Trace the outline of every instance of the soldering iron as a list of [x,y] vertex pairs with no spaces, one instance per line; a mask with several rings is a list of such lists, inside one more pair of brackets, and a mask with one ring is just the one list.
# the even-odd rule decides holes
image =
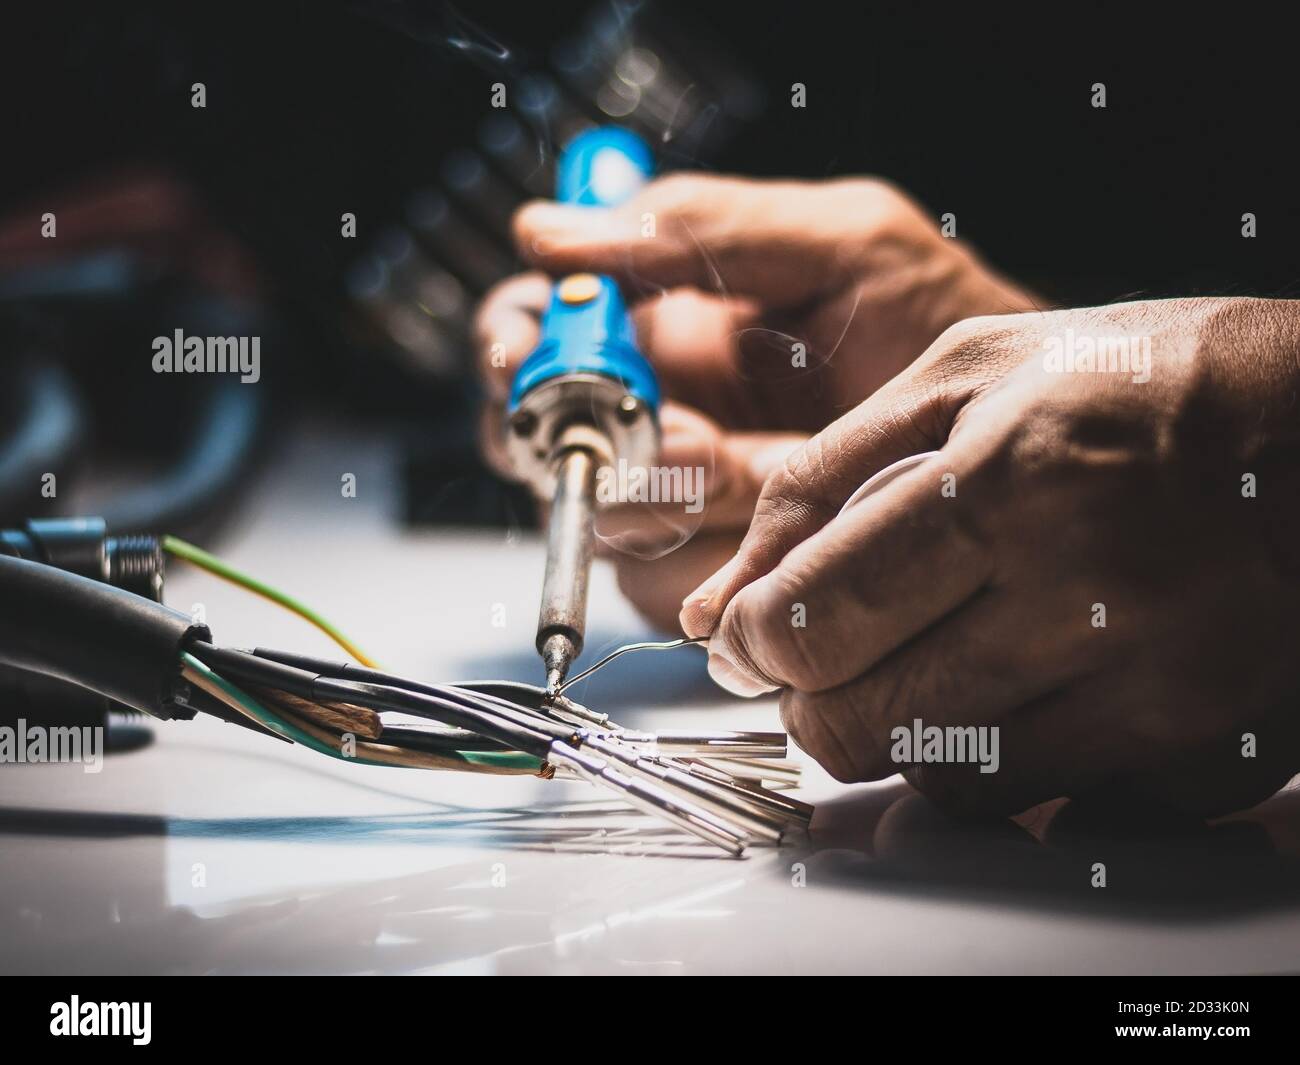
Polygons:
[[[589,574],[594,550],[597,471],[603,466],[624,462],[631,468],[647,468],[657,455],[659,390],[654,371],[637,347],[633,325],[619,287],[611,277],[578,272],[558,281],[542,320],[540,342],[514,377],[507,412],[508,451],[517,474],[543,499],[551,500],[546,564],[536,642],[545,669],[547,691],[556,694],[583,647]],[[567,146],[557,163],[557,201],[583,207],[610,208],[627,201],[653,173],[653,155],[645,142],[627,130],[607,126],[582,133]]]

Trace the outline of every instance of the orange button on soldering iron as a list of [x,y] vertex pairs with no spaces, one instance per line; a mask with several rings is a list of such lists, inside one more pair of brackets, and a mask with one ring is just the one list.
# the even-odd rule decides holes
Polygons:
[[581,273],[567,276],[559,283],[558,292],[559,297],[562,302],[569,305],[579,305],[595,299],[600,290],[600,281],[596,275],[589,273]]

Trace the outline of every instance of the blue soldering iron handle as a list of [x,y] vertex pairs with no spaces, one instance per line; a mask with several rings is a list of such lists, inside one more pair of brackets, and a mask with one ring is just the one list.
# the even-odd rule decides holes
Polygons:
[[[652,367],[639,351],[627,307],[615,282],[606,276],[579,274],[559,279],[542,320],[540,344],[518,370],[512,385],[507,413],[513,414],[535,389],[558,378],[574,375],[594,375],[614,379],[653,416],[657,413],[661,395]],[[580,206],[614,207],[629,199],[653,174],[653,155],[648,145],[636,134],[618,127],[600,127],[577,136],[563,151],[557,165],[557,201]]]

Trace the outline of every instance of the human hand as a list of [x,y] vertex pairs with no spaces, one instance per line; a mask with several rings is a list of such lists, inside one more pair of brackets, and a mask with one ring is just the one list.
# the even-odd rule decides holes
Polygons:
[[[713,634],[709,667],[719,681],[742,694],[782,686],[782,717],[793,738],[841,780],[875,780],[907,768],[894,760],[894,729],[913,725],[999,728],[1000,767],[989,774],[972,765],[924,764],[908,773],[918,787],[956,809],[1010,814],[1055,796],[1124,791],[1205,814],[1241,808],[1271,795],[1300,765],[1300,672],[1292,649],[1300,613],[1300,304],[1285,301],[1191,298],[971,321],[947,330],[912,367],[812,440],[768,480],[738,556],[686,600],[680,619],[688,635]],[[1055,355],[1085,350],[1083,337],[1125,344],[1130,364],[1121,372],[1056,372]],[[941,453],[835,519],[841,505],[866,477],[904,456],[936,448]]]
[[887,183],[866,179],[820,182],[756,181],[710,176],[672,176],[654,182],[621,209],[605,210],[540,203],[526,206],[516,218],[516,238],[524,259],[541,270],[502,282],[485,300],[476,324],[479,364],[487,398],[481,423],[484,452],[496,469],[510,476],[502,433],[503,408],[514,373],[538,342],[538,319],[550,294],[550,275],[590,270],[617,276],[632,306],[640,345],[660,375],[664,393],[662,467],[703,470],[705,509],[696,515],[677,508],[635,503],[603,512],[597,526],[626,594],[657,624],[674,628],[682,595],[736,550],[766,477],[794,447],[888,380],[951,323],[971,315],[1018,311],[1032,306],[1029,296],[989,271],[962,243],[944,238],[917,206]]

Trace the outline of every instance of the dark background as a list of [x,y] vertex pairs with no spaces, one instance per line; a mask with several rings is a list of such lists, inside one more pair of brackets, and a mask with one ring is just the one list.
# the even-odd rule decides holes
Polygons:
[[[475,143],[496,80],[511,86],[550,65],[554,46],[600,10],[617,20],[652,17],[660,37],[705,77],[723,66],[738,72],[754,94],[743,115],[708,133],[695,148],[671,147],[665,166],[701,166],[759,175],[882,174],[904,186],[934,213],[955,212],[959,232],[999,268],[1059,301],[1082,305],[1131,297],[1205,293],[1291,294],[1295,289],[1294,60],[1281,18],[1243,7],[1142,9],[1119,3],[993,9],[984,5],[660,3],[476,3],[366,2],[29,4],[7,15],[0,215],[34,219],[49,198],[126,165],[161,168],[182,180],[258,265],[260,301],[293,352],[269,373],[281,397],[321,402],[336,414],[385,418],[410,444],[411,517],[428,516],[429,478],[469,475],[471,386],[447,374],[414,374],[357,326],[345,283],[349,270],[403,213],[413,191],[430,185],[450,150]],[[74,312],[61,306],[58,331],[36,330],[44,358],[95,345],[100,367],[126,348],[119,319],[90,318],[89,338],[66,336]],[[133,388],[101,375],[95,410]],[[18,307],[23,328],[5,343],[14,351],[32,337],[32,307]],[[358,240],[339,238],[340,212],[358,214]],[[789,107],[790,84],[808,85],[808,107]],[[0,255],[0,273],[22,275],[22,257]],[[194,80],[207,85],[207,109],[189,105]],[[1094,81],[1107,85],[1107,109],[1089,106]],[[1241,215],[1258,216],[1258,238],[1241,238]],[[135,302],[151,337],[157,317]]]

